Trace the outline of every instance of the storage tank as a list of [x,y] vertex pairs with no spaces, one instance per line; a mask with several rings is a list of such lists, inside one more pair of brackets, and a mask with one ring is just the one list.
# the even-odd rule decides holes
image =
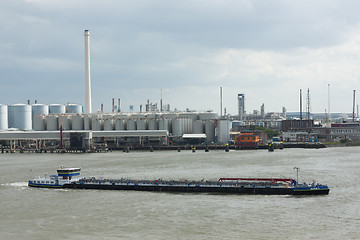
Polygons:
[[71,116],[66,114],[65,116],[63,115],[59,115],[58,120],[58,125],[60,129],[61,125],[62,123],[62,129],[65,130],[71,130]]
[[[35,120],[35,116],[38,115],[48,115],[49,113],[49,106],[44,104],[33,104],[32,107],[32,127],[35,131],[35,126],[34,124]],[[45,121],[45,117],[43,120]],[[39,120],[40,119],[36,120],[39,121]],[[38,121],[37,123],[39,123]],[[38,125],[37,127],[39,127]]]
[[193,122],[193,134],[201,134],[205,133],[205,125],[203,120],[197,120]]
[[154,119],[150,119],[149,121],[148,119],[148,129],[151,130],[158,130],[158,120]]
[[231,124],[229,120],[218,120],[217,127],[217,141],[218,143],[222,143],[224,144],[229,142],[230,140],[230,132]]
[[46,116],[46,129],[49,131],[54,131],[59,130],[58,123],[58,115],[53,114],[51,115]]
[[218,114],[213,112],[202,112],[204,113],[199,113],[199,120],[209,120],[218,119]]
[[205,133],[207,137],[206,140],[210,143],[215,142],[215,120],[206,120],[205,123]]
[[92,130],[92,124],[91,126],[92,120],[92,115],[90,115],[86,114],[85,116],[84,114],[84,130]]
[[82,106],[78,104],[69,104],[67,109],[67,113],[82,114]]
[[31,130],[32,128],[32,120],[31,105],[21,104],[11,104],[13,105],[8,105],[8,127],[11,128],[16,128],[20,130]]
[[32,107],[32,117],[36,116],[37,115],[48,115],[49,113],[49,106],[44,104],[33,104]]
[[50,104],[49,107],[49,114],[64,114],[65,112],[66,106],[62,104]]
[[8,129],[8,106],[6,105],[0,104],[0,130],[3,130]]
[[92,130],[95,131],[102,131],[104,128],[104,120],[95,116],[94,115],[91,122],[92,128]]
[[122,119],[115,119],[115,130],[126,130],[126,120]]
[[46,117],[45,115],[41,115],[37,114],[39,115],[35,115],[33,119],[33,130],[36,131],[45,131],[46,129]]
[[160,119],[158,122],[159,126],[159,130],[165,130],[169,131],[170,130],[169,123],[169,119]]
[[127,122],[127,130],[136,130],[136,120],[131,118],[132,119],[128,119]]
[[139,130],[147,130],[147,120],[145,119],[138,119],[136,122],[136,129]]
[[193,133],[192,132],[193,123],[193,119],[187,118],[185,118],[184,121],[185,125],[184,128],[184,133],[189,134]]
[[178,119],[173,119],[172,122],[172,135],[175,137],[179,137],[183,135],[184,133],[184,119],[180,118],[176,118]]
[[104,122],[104,130],[107,131],[111,131],[115,129],[115,123],[113,119],[105,119]]
[[71,122],[72,130],[84,130],[84,116],[79,114],[75,115],[72,115],[71,118]]

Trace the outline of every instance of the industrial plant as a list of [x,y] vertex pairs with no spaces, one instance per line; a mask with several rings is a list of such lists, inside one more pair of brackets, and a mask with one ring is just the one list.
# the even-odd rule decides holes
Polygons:
[[[282,134],[279,138],[281,142],[311,142],[339,140],[345,138],[360,139],[360,124],[355,121],[355,112],[350,123],[330,123],[331,117],[330,113],[326,114],[324,119],[316,122],[310,112],[310,99],[308,90],[306,113],[303,118],[302,103],[302,95],[300,89],[300,112],[294,115],[287,113],[284,106],[280,113],[274,112],[266,113],[264,104],[260,106],[260,111],[256,110],[249,114],[245,110],[245,93],[239,93],[237,97],[238,105],[238,114],[234,116],[226,114],[226,108],[223,115],[222,96],[222,88],[220,88],[220,114],[211,111],[203,112],[189,111],[171,111],[169,105],[163,105],[161,98],[159,106],[146,101],[144,112],[141,104],[139,112],[133,112],[133,106],[130,106],[129,112],[121,111],[120,98],[116,107],[114,97],[112,101],[112,111],[108,113],[101,111],[93,113],[91,99],[90,59],[90,32],[85,29],[85,105],[69,103],[65,104],[39,104],[36,99],[32,105],[29,99],[27,104],[12,104],[8,105],[0,104],[0,146],[4,152],[4,146],[9,147],[10,151],[17,149],[34,149],[38,151],[55,151],[62,149],[69,151],[98,151],[104,149],[148,148],[191,145],[214,146],[232,144],[236,147],[251,146],[256,148],[261,144],[265,145],[274,139],[265,135],[263,129],[271,129]],[[355,89],[354,91],[354,105],[355,103]]]

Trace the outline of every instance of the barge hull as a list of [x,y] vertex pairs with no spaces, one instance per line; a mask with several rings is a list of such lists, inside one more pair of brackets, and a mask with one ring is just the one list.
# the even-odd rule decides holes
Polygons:
[[329,193],[329,189],[311,190],[312,189],[307,190],[297,191],[292,188],[259,188],[237,187],[224,187],[190,186],[176,186],[140,185],[122,185],[100,184],[85,184],[73,183],[71,184],[66,184],[62,186],[63,188],[76,189],[82,189],[105,190],[115,190],[138,191],[168,192],[195,193],[215,193],[230,194],[269,195],[323,195]]

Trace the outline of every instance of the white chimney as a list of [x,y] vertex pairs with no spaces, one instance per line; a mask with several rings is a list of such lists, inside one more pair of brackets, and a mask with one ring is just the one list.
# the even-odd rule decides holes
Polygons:
[[92,113],[91,100],[91,89],[90,70],[90,35],[89,30],[85,30],[84,37],[85,35],[85,114],[90,114]]

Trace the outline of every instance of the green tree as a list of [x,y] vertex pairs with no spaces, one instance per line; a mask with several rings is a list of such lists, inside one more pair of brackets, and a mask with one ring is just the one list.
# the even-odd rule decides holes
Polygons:
[[254,126],[252,125],[248,128],[251,130],[257,130],[262,131],[267,135],[268,139],[272,139],[272,138],[280,135],[280,133],[279,132],[269,128],[259,127],[261,126]]

